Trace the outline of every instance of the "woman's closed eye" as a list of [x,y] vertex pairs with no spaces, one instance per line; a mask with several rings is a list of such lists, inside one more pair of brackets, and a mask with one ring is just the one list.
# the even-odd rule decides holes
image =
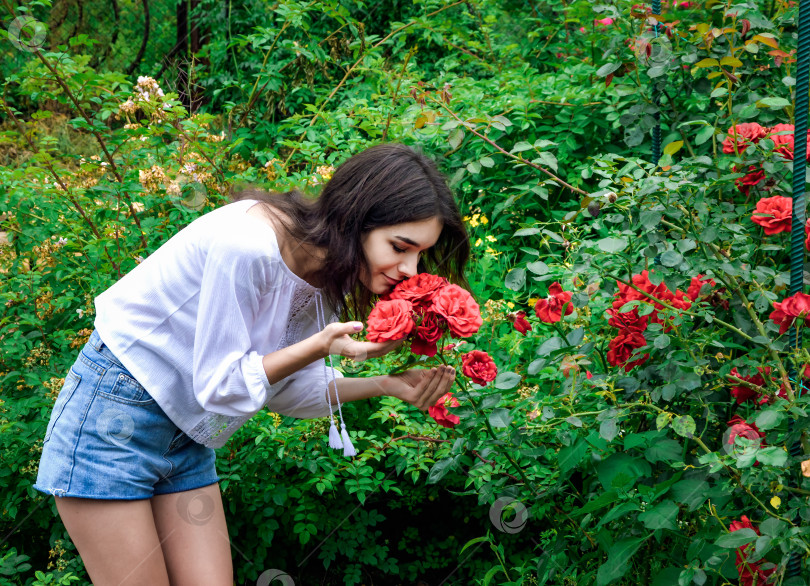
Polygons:
[[403,253],[407,251],[396,246],[397,245],[392,245],[393,249],[398,253]]

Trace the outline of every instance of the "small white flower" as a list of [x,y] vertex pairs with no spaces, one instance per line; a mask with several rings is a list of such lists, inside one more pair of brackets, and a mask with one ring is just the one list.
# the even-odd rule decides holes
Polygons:
[[83,318],[84,314],[84,310],[82,309],[77,309],[76,311],[79,317],[79,318]]
[[146,76],[139,76],[138,79],[138,84],[141,84],[147,82],[150,78]]
[[103,167],[110,165],[106,162],[102,162],[99,164]]
[[60,237],[57,242],[56,245],[57,246],[61,246],[65,245],[68,241],[66,238],[62,237]]
[[192,173],[196,170],[197,166],[196,163],[188,163],[184,164],[183,168],[186,173]]
[[158,88],[157,92],[158,96],[163,97],[164,95],[164,93],[162,89]]
[[144,259],[141,255],[139,255],[135,257],[136,263],[140,264],[141,263],[145,260]]

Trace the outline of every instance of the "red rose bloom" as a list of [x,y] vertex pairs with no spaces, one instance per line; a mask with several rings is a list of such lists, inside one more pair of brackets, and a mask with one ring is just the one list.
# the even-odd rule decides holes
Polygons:
[[[732,419],[728,421],[729,430],[729,436],[726,442],[730,445],[733,445],[736,437],[739,436],[748,439],[759,439],[765,437],[765,434],[759,430],[755,423],[748,423],[740,415],[735,415]],[[760,445],[764,445],[763,441]]]
[[519,311],[516,313],[511,313],[507,314],[515,329],[524,335],[526,335],[528,331],[531,331],[531,325],[525,318],[527,314],[523,311]]
[[535,305],[535,313],[540,320],[547,323],[555,323],[561,321],[563,308],[565,305],[565,315],[570,315],[573,311],[573,306],[570,302],[572,296],[572,292],[563,291],[559,282],[554,282],[549,288],[549,295],[547,298],[538,300]]
[[699,274],[692,278],[688,289],[685,295],[694,302],[697,301],[704,284],[708,284],[713,288],[717,283],[711,278]]
[[753,222],[763,227],[766,235],[773,235],[782,232],[787,232],[791,231],[792,212],[792,202],[791,198],[780,196],[772,196],[774,197],[760,199],[756,204],[756,208],[751,218]]
[[462,355],[462,373],[478,385],[485,386],[497,377],[497,368],[493,360],[486,352],[474,350]]
[[[750,387],[737,384],[731,388],[731,394],[740,405],[747,401],[751,400],[759,404],[768,402],[768,395],[762,395]],[[771,378],[771,367],[757,367],[758,374],[746,377],[740,375],[735,366],[730,372],[730,375],[758,386],[762,387],[766,386],[765,377]],[[734,384],[734,381],[730,381]]]
[[[750,187],[755,186],[765,179],[765,174],[763,169],[754,165],[750,165],[747,172],[742,178],[735,179],[735,184],[738,188],[745,196],[749,196]],[[735,172],[740,172],[736,166],[732,166],[732,170]]]
[[[734,154],[738,151],[742,153],[749,144],[755,144],[766,135],[766,129],[757,123],[743,123],[729,129],[727,136],[723,143],[723,152],[726,154]],[[736,138],[736,152],[734,144]]]
[[438,290],[433,299],[431,309],[446,320],[452,335],[463,338],[468,337],[477,332],[483,323],[479,306],[472,297],[470,293],[457,285],[453,284],[448,284]]
[[459,416],[449,413],[447,407],[458,407],[460,404],[453,394],[448,392],[439,399],[436,404],[428,408],[428,414],[435,419],[438,424],[445,427],[451,428],[460,422]]
[[441,338],[443,332],[440,326],[440,319],[433,311],[428,311],[424,315],[420,324],[417,328],[415,337],[411,345],[411,353],[428,356],[434,356],[437,350],[437,346],[436,342]]
[[608,321],[609,325],[621,330],[630,330],[640,332],[644,332],[648,324],[648,316],[640,316],[637,306],[630,311],[621,313],[615,308],[608,309],[607,313],[611,316]]
[[[795,140],[794,133],[794,125],[788,124],[778,124],[768,129],[768,138],[774,142],[774,147],[773,152],[780,155],[787,160],[794,160],[794,144]],[[785,133],[783,134],[773,134],[775,133]]]
[[[754,544],[750,544],[737,548],[736,559],[735,563],[738,570],[740,581],[740,586],[765,586],[769,576],[777,569],[761,570],[759,563],[747,561],[748,554],[746,552],[754,548]],[[740,521],[735,521],[730,524],[729,531],[731,532],[746,528],[754,530],[757,535],[761,535],[759,531],[750,521],[747,516],[743,515]]]
[[620,334],[609,343],[609,350],[607,354],[607,359],[610,364],[614,366],[623,366],[625,371],[628,372],[634,367],[642,364],[649,358],[648,352],[632,362],[628,362],[632,356],[634,349],[646,346],[646,340],[640,332],[629,330],[618,333]]
[[415,306],[421,305],[428,306],[438,290],[442,287],[447,284],[447,280],[442,277],[428,273],[421,273],[397,284],[393,291],[388,296],[389,299],[402,299],[410,302]]
[[413,307],[411,303],[403,300],[392,300],[388,301],[380,300],[370,312],[368,319],[368,330],[367,339],[372,342],[384,342],[401,339],[411,333],[415,327],[415,323],[412,317]]
[[810,326],[810,295],[799,292],[781,302],[774,303],[774,310],[768,317],[780,326],[779,334],[784,334],[793,324],[796,318],[804,319],[805,325]]

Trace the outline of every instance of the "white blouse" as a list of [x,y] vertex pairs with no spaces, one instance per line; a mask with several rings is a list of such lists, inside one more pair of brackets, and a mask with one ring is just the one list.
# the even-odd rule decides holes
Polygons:
[[[225,205],[194,220],[108,289],[95,298],[95,328],[106,345],[155,400],[171,420],[192,439],[211,448],[220,448],[237,429],[264,406],[281,414],[301,418],[327,417],[334,409],[327,399],[326,381],[344,376],[331,367],[328,380],[325,360],[320,359],[274,384],[269,383],[262,364],[263,356],[293,344],[321,331],[326,324],[338,320],[333,308],[324,313],[321,291],[294,274],[282,259],[275,230],[260,219],[245,212],[258,201],[244,200]],[[317,305],[328,321],[318,318]]]

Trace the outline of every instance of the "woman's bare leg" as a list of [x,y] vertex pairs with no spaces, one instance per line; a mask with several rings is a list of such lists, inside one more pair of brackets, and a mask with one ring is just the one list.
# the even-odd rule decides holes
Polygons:
[[217,483],[198,489],[156,496],[151,499],[155,525],[157,529],[170,581],[172,586],[196,586],[203,584],[210,586],[233,586],[233,570],[230,544],[219,487]]
[[133,501],[88,499],[68,497],[55,497],[57,510],[70,536],[80,555],[94,586],[133,586],[147,584],[157,586],[169,586],[169,579],[159,538],[155,525],[150,501],[146,499]]

